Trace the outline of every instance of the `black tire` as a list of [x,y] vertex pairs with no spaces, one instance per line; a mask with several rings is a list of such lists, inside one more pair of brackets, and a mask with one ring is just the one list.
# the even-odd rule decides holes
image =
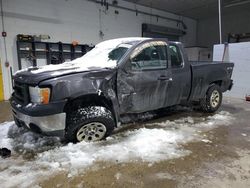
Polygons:
[[[66,141],[75,143],[83,140],[88,141],[96,141],[101,140],[105,138],[111,134],[115,126],[115,122],[113,117],[111,111],[104,107],[98,106],[89,106],[91,107],[86,107],[80,108],[75,111],[71,112],[67,115],[66,125],[65,136]],[[100,136],[97,138],[96,134]],[[79,138],[80,136],[82,140]],[[92,134],[93,132],[93,135],[89,135]],[[92,139],[95,138],[97,139]]]
[[200,105],[201,109],[203,112],[212,113],[218,110],[218,109],[221,105],[222,101],[222,93],[220,87],[218,85],[214,84],[209,87],[204,98],[200,100]]

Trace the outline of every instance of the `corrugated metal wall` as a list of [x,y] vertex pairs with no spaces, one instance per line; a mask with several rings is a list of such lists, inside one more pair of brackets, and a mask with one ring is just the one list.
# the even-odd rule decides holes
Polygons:
[[[226,95],[239,98],[245,98],[245,96],[250,94],[250,52],[250,42],[242,42],[240,43],[230,43],[227,48],[226,48],[224,57],[224,61],[229,61],[234,63],[235,65],[233,72],[233,76],[232,77],[234,81],[234,85],[231,91],[226,93]],[[223,56],[225,46],[222,44],[220,45],[214,45],[213,60],[216,61],[221,61]]]

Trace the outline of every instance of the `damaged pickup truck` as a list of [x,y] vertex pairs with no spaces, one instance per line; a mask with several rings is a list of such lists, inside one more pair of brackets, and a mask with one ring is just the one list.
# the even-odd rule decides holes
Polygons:
[[211,113],[216,111],[220,107],[222,100],[222,93],[231,89],[233,83],[231,79],[234,63],[214,62],[189,62],[183,48],[182,44],[178,42],[170,42],[164,39],[136,38],[122,38],[102,42],[93,49],[83,56],[70,62],[66,62],[58,65],[49,65],[42,67],[31,67],[17,72],[14,77],[14,90],[10,102],[12,106],[14,118],[16,123],[19,127],[25,127],[37,133],[60,136],[71,142],[90,141],[96,141],[104,138],[111,134],[114,128],[121,123],[121,116],[128,114],[135,114],[164,108],[176,105],[198,104],[202,111]]

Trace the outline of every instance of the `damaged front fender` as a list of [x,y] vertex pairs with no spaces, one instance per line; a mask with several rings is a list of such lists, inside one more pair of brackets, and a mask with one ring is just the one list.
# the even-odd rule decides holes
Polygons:
[[112,111],[114,116],[117,122],[119,119],[119,107],[115,90],[116,86],[116,71],[112,70],[105,70],[103,71],[99,71],[84,73],[78,73],[78,75],[73,74],[41,82],[39,86],[41,87],[50,85],[52,89],[51,98],[51,102],[60,100],[64,99],[68,99],[69,102],[81,98],[85,101],[88,96],[88,103],[91,99],[93,104],[98,103],[102,100],[102,102],[106,104]]

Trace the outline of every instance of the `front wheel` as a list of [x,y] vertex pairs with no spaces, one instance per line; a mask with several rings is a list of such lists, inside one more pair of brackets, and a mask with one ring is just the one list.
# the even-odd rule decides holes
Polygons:
[[115,123],[111,112],[107,108],[99,106],[89,106],[91,107],[86,107],[77,109],[77,110],[72,112],[67,115],[67,123],[66,132],[65,136],[67,141],[76,143],[77,142],[85,141],[88,142],[98,141],[103,139],[110,135],[115,127]]
[[202,100],[201,98],[200,104],[201,110],[205,112],[212,113],[218,110],[218,109],[221,105],[222,99],[222,93],[220,87],[217,85],[213,85],[209,87],[206,93],[206,95]]

